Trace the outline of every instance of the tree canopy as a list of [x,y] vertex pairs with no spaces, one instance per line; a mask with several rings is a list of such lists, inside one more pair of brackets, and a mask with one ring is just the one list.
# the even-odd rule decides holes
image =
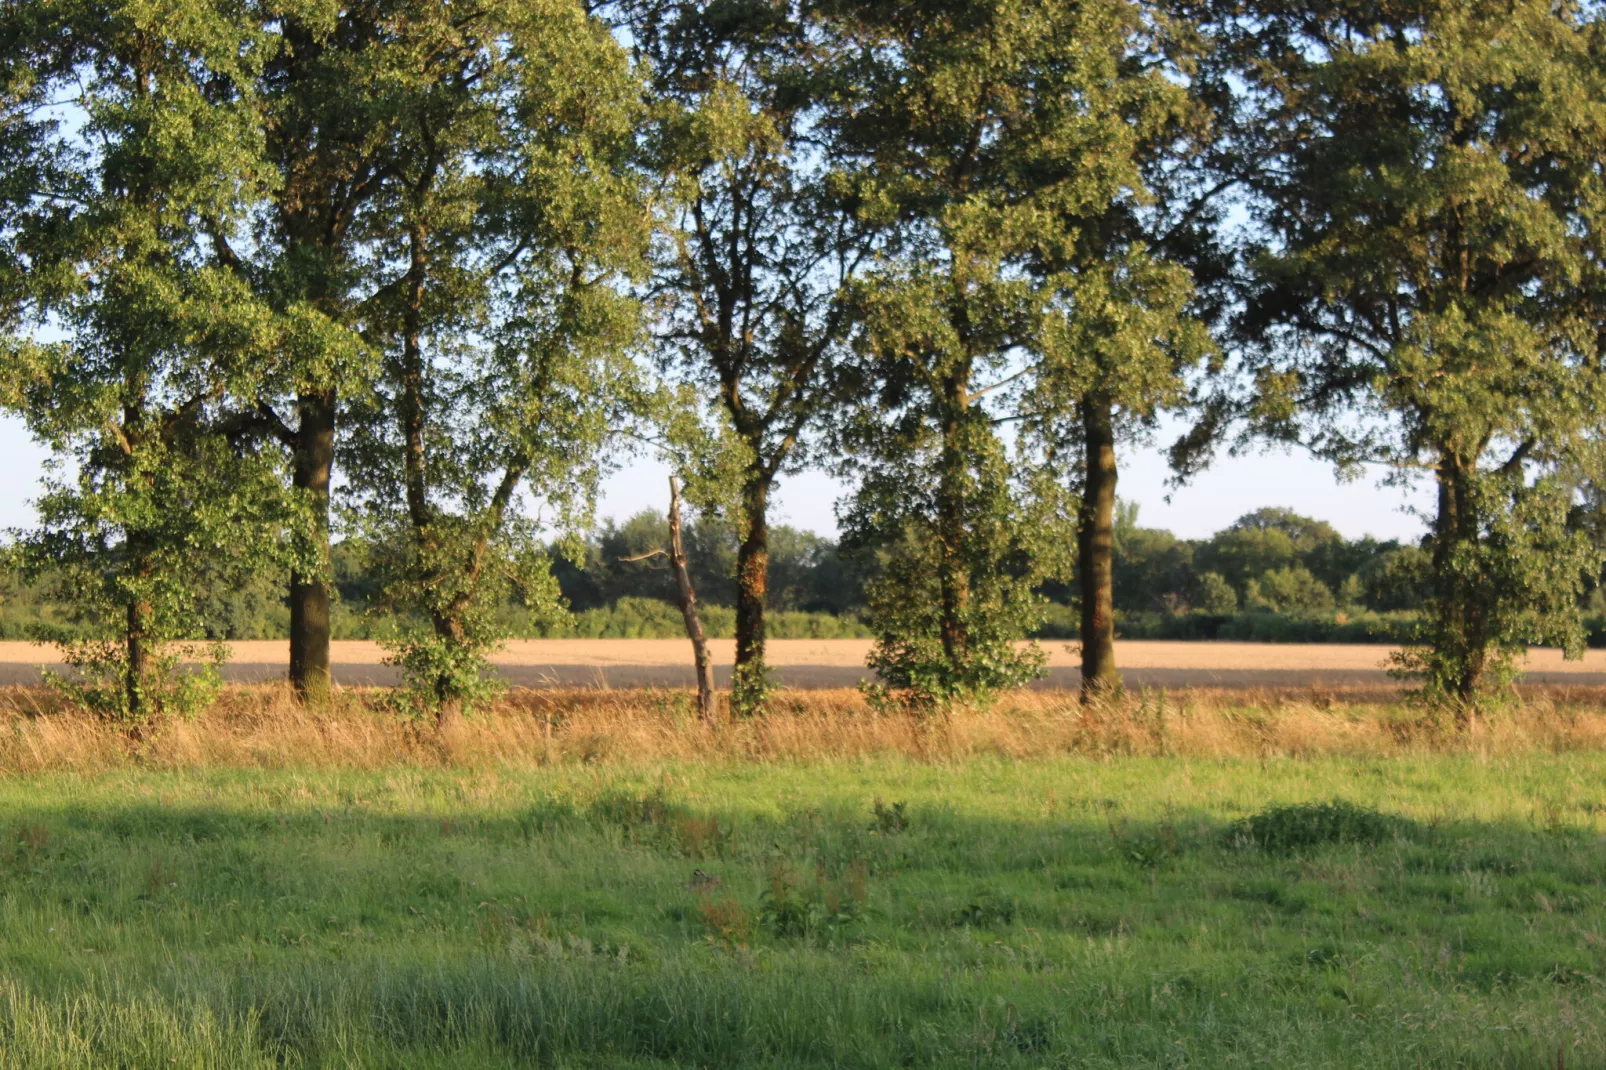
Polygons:
[[[1606,372],[1606,28],[1598,6],[1525,0],[1173,3],[1168,0],[526,0],[469,8],[439,0],[34,0],[0,5],[0,399],[54,455],[36,526],[8,540],[9,588],[59,607],[43,625],[72,630],[94,703],[135,725],[187,700],[172,668],[186,639],[229,632],[218,616],[286,614],[290,680],[306,702],[323,699],[339,592],[386,615],[416,703],[443,721],[483,692],[482,666],[519,601],[525,627],[573,607],[667,593],[660,576],[612,556],[662,536],[656,518],[594,530],[599,480],[648,444],[677,469],[701,514],[685,526],[684,604],[734,605],[736,713],[764,708],[766,612],[799,605],[866,615],[878,639],[871,665],[904,708],[931,712],[1032,678],[1040,657],[1024,639],[1080,612],[1085,703],[1119,688],[1112,642],[1121,619],[1412,613],[1420,625],[1397,668],[1467,718],[1528,642],[1581,648],[1583,608],[1601,600]],[[1121,444],[1150,433],[1163,412],[1189,427],[1171,453],[1176,479],[1189,477],[1220,442],[1298,444],[1349,473],[1370,462],[1436,491],[1420,546],[1351,539],[1288,510],[1260,509],[1205,541],[1143,528],[1116,500]],[[775,489],[807,465],[847,478],[840,546],[769,522]]]
[[1497,2],[1263,7],[1247,34],[1258,62],[1247,67],[1267,165],[1257,173],[1259,216],[1269,240],[1253,257],[1255,278],[1240,322],[1258,347],[1256,418],[1263,430],[1306,443],[1342,465],[1368,460],[1431,473],[1439,496],[1432,521],[1433,623],[1404,667],[1422,672],[1429,687],[1463,702],[1474,698],[1486,668],[1503,666],[1511,649],[1535,640],[1577,646],[1576,598],[1583,575],[1599,566],[1599,550],[1567,523],[1577,479],[1599,465],[1598,416],[1606,399],[1599,326],[1600,222],[1606,187],[1598,162],[1606,142],[1606,74],[1598,60],[1599,25],[1568,4]]

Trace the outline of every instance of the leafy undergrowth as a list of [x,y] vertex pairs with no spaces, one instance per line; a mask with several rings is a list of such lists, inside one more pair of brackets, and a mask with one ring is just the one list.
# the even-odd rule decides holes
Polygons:
[[1088,759],[561,765],[544,769],[164,770],[15,777],[0,783],[0,1066],[1006,1066],[1550,1067],[1606,1064],[1606,866],[1606,755],[1533,753],[1493,759],[1470,754],[1311,760]]

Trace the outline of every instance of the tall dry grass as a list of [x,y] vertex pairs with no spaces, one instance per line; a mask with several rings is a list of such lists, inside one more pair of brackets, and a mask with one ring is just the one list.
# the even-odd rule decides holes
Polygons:
[[1241,692],[1202,689],[1138,694],[1086,711],[1069,692],[1034,691],[1011,694],[990,707],[929,719],[877,712],[854,690],[780,692],[767,716],[710,728],[698,720],[690,692],[658,690],[518,690],[441,736],[428,724],[401,717],[385,708],[383,690],[343,690],[321,711],[303,708],[284,685],[232,686],[209,712],[194,721],[169,720],[139,744],[45,689],[22,687],[0,689],[0,773],[16,775],[58,770],[92,772],[134,765],[159,768],[240,767],[378,768],[397,765],[522,766],[567,763],[674,760],[808,761],[888,754],[935,762],[990,755],[1019,759],[1060,755],[1173,755],[1200,758],[1358,756],[1440,751],[1498,754],[1531,751],[1606,750],[1606,689],[1534,688],[1463,733],[1454,732],[1386,690]]

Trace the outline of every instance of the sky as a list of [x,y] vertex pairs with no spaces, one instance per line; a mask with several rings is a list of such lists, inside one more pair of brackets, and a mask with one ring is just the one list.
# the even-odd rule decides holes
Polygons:
[[[1410,490],[1378,486],[1383,472],[1375,469],[1354,482],[1338,483],[1330,465],[1302,453],[1276,450],[1235,458],[1220,456],[1212,467],[1181,488],[1168,486],[1169,471],[1160,449],[1130,447],[1122,458],[1119,497],[1138,503],[1141,526],[1166,528],[1185,538],[1205,538],[1242,515],[1263,506],[1281,506],[1330,523],[1347,537],[1413,540],[1423,534],[1423,522],[1407,508],[1425,509],[1432,503],[1425,486]],[[15,418],[0,418],[0,530],[26,526],[34,519],[29,502],[36,497],[46,455]],[[786,524],[830,536],[836,535],[835,509],[846,488],[825,473],[809,471],[785,479],[778,490],[772,524]],[[643,459],[613,475],[605,486],[600,515],[621,520],[645,508],[661,510],[667,507],[667,470],[660,463]]]
[[[1169,485],[1170,470],[1160,448],[1128,448],[1122,457],[1118,496],[1139,505],[1139,525],[1166,528],[1185,538],[1206,538],[1248,512],[1267,506],[1281,506],[1330,523],[1349,539],[1363,536],[1414,541],[1425,532],[1424,521],[1409,510],[1430,510],[1432,502],[1427,486],[1404,488],[1379,486],[1386,471],[1375,467],[1353,482],[1339,483],[1331,465],[1301,452],[1276,449],[1240,457],[1219,456],[1213,466],[1181,488]],[[847,488],[823,472],[805,472],[781,481],[771,521],[835,536],[835,507]],[[646,507],[661,510],[667,506],[667,469],[658,462],[643,459],[608,480],[601,509],[604,517],[624,518]],[[1158,441],[1167,441],[1175,435],[1162,426]]]

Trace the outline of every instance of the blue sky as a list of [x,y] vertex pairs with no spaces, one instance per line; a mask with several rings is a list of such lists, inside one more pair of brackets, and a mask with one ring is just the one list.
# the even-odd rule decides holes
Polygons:
[[[1346,536],[1414,539],[1424,530],[1420,519],[1405,512],[1407,506],[1426,507],[1431,503],[1423,486],[1411,491],[1379,486],[1380,470],[1351,483],[1338,483],[1329,465],[1299,453],[1275,451],[1236,458],[1223,457],[1210,469],[1182,489],[1166,486],[1167,468],[1159,449],[1128,449],[1120,481],[1120,497],[1140,504],[1139,520],[1144,526],[1165,527],[1186,538],[1204,537],[1260,506],[1284,506],[1329,522]],[[45,455],[15,419],[3,418],[0,427],[0,530],[25,525],[33,518],[27,501],[36,496]],[[772,520],[827,534],[835,534],[835,505],[844,488],[822,472],[806,472],[785,480],[777,496],[777,514]],[[666,470],[656,462],[640,460],[612,477],[605,488],[601,514],[621,519],[644,508],[663,509],[667,503]]]

